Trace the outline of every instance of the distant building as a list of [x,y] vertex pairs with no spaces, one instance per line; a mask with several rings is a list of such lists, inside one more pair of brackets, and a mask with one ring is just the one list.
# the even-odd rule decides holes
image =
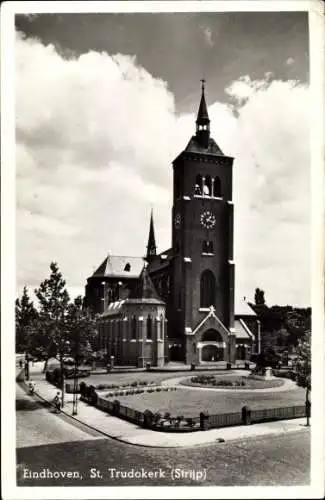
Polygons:
[[[157,255],[153,216],[151,212],[146,258],[108,256],[91,277],[87,280],[85,305],[95,312],[102,314],[100,322],[117,320],[121,325],[122,317],[129,333],[131,317],[145,318],[145,314],[164,317],[164,359],[200,364],[222,360],[233,362],[237,359],[248,359],[258,348],[257,336],[258,326],[255,313],[245,301],[235,305],[234,296],[235,265],[233,254],[233,220],[232,175],[233,158],[226,156],[210,136],[210,123],[205,98],[204,82],[196,123],[196,133],[190,140],[184,151],[173,161],[173,204],[171,216],[172,232],[172,247]],[[118,364],[127,361],[120,348],[114,346],[137,340],[140,344],[147,341],[145,325],[138,332],[136,338],[125,337],[123,333],[109,334],[101,327],[107,354],[114,350]],[[142,301],[147,297],[134,297],[144,277],[151,282],[150,289],[160,303],[156,311],[150,310],[145,302],[127,302],[136,299]],[[147,359],[156,364],[161,363],[160,357],[153,354],[156,348],[148,349],[144,356],[140,348],[128,351],[133,364],[144,363]],[[144,259],[149,266],[143,269]],[[156,332],[156,340],[162,341]]]

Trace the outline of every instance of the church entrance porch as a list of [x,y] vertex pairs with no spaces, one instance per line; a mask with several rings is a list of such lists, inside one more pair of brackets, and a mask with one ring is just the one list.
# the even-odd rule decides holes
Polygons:
[[187,364],[215,363],[220,362],[235,362],[236,351],[235,340],[235,336],[222,322],[215,314],[215,308],[211,306],[208,313],[197,325],[191,332],[190,326],[186,330],[187,337],[186,350],[186,360]]
[[198,343],[199,355],[199,363],[204,362],[210,362],[225,361],[225,343]]
[[198,342],[197,346],[198,352],[198,363],[207,362],[211,362],[222,361],[226,360],[225,353],[226,348],[226,344],[223,340],[222,336],[215,328],[210,328],[203,333],[201,338],[201,342]]

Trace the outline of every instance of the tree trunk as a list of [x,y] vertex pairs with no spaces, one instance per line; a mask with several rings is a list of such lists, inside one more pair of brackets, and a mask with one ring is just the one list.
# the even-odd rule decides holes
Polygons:
[[48,357],[46,357],[44,364],[44,366],[42,372],[45,373],[47,369],[48,363]]

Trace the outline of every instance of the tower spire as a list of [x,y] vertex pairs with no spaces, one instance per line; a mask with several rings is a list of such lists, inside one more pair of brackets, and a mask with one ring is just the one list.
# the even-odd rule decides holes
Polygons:
[[197,117],[196,122],[196,136],[199,142],[203,147],[207,148],[209,143],[210,133],[210,121],[207,108],[205,97],[205,83],[206,83],[205,79],[201,79],[201,98]]
[[156,255],[156,251],[157,247],[156,246],[154,229],[153,214],[153,210],[151,209],[150,223],[148,240],[147,249],[146,259],[149,264],[152,261]]

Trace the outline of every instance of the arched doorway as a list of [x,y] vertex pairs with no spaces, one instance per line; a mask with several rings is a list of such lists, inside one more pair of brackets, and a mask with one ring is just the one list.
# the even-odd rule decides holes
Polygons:
[[224,359],[224,349],[223,347],[219,347],[213,344],[204,344],[201,349],[201,361],[208,362],[212,362],[223,361]]
[[225,357],[225,349],[226,345],[220,333],[214,329],[210,329],[203,333],[201,342],[198,343],[199,353],[199,362],[211,362],[224,361]]

